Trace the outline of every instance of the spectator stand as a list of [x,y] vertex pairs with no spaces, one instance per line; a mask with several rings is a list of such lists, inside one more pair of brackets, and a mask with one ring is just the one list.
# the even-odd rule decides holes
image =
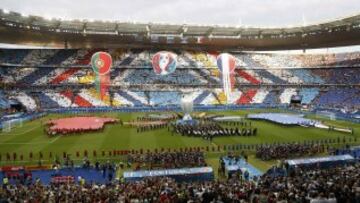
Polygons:
[[61,183],[80,183],[80,177],[88,182],[88,183],[105,184],[113,181],[116,175],[116,171],[107,169],[105,172],[101,169],[91,168],[76,167],[72,168],[52,169],[47,169],[44,167],[40,169],[32,170],[27,170],[23,167],[13,167],[5,169],[5,171],[4,166],[0,173],[1,181],[4,177],[8,177],[10,184],[17,184],[21,183],[24,184],[28,184],[35,183],[38,179],[43,185],[48,185],[52,183],[56,184]]
[[124,178],[126,182],[130,182],[137,181],[141,180],[145,178],[156,177],[169,177],[179,182],[205,181],[212,181],[214,180],[214,176],[213,169],[210,167],[198,167],[194,168],[187,168],[175,169],[153,170],[146,170],[138,171],[124,172]]
[[115,171],[106,170],[104,175],[102,170],[98,170],[94,168],[88,168],[77,167],[73,168],[66,168],[55,170],[57,169],[47,170],[38,170],[32,171],[32,174],[33,180],[40,179],[42,183],[46,185],[52,183],[61,183],[64,181],[68,181],[72,182],[79,183],[79,177],[85,179],[88,183],[105,184],[110,182],[114,179],[116,174]]

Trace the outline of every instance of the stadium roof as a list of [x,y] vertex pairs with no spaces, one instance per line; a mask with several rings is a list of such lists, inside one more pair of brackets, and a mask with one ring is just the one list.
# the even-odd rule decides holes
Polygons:
[[[24,16],[19,13],[0,10],[0,43],[41,44],[45,46],[61,46],[65,44],[69,47],[77,48],[90,47],[133,47],[171,45],[174,47],[190,48],[195,45],[199,48],[218,49],[266,50],[318,48],[320,47],[354,45],[360,44],[360,15],[355,15],[331,21],[304,26],[270,28],[256,27],[228,26],[183,24],[136,23],[128,22],[116,22],[73,20],[47,19],[39,16]],[[16,31],[16,35],[12,34]]]
[[147,23],[152,22],[157,22],[179,24],[196,23],[194,24],[228,25],[232,26],[243,25],[248,25],[256,27],[263,26],[271,26],[280,27],[292,25],[305,25],[309,23],[313,24],[351,14],[357,14],[360,10],[360,5],[358,0],[332,0],[326,3],[322,0],[298,0],[294,1],[284,0],[179,0],[153,0],[149,1],[139,0],[105,0],[101,1],[93,0],[78,0],[74,1],[66,0],[29,0],[20,2],[12,0],[0,0],[0,8],[18,12],[25,16],[34,15],[39,15],[49,19],[56,18],[60,18],[64,20],[85,19],[88,21],[100,20],[105,21],[111,21],[118,20],[122,22],[126,21]]

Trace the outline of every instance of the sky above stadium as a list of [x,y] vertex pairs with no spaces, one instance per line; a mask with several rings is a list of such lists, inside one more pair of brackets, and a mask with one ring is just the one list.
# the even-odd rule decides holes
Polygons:
[[48,18],[77,19],[122,21],[149,22],[191,24],[214,24],[238,26],[251,26],[272,27],[309,24],[322,22],[360,13],[360,5],[359,0],[101,0],[10,0],[0,0],[0,8],[21,13],[25,15],[36,15]]

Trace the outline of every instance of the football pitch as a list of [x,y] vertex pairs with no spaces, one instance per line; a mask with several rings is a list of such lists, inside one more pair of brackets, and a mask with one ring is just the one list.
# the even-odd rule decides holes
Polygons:
[[[73,114],[51,114],[36,120],[27,122],[21,126],[17,126],[9,132],[0,132],[0,148],[1,160],[0,165],[35,164],[39,159],[39,152],[43,154],[42,160],[46,163],[50,163],[56,156],[62,157],[64,153],[70,154],[72,158],[81,160],[85,150],[87,151],[90,159],[106,159],[111,158],[116,159],[117,157],[109,157],[108,151],[121,150],[152,150],[159,149],[171,150],[189,147],[218,148],[220,145],[221,151],[211,152],[207,153],[210,162],[216,162],[220,153],[224,153],[223,148],[224,145],[268,144],[273,143],[301,142],[314,140],[335,139],[344,138],[352,140],[351,144],[356,144],[355,139],[360,143],[360,124],[351,123],[346,121],[335,121],[324,118],[319,118],[315,115],[307,115],[307,117],[322,121],[327,125],[343,127],[350,127],[354,129],[354,135],[350,134],[314,128],[308,128],[297,126],[284,126],[265,121],[256,121],[252,120],[252,126],[258,129],[256,136],[238,136],[216,137],[210,142],[201,138],[182,136],[177,134],[173,135],[169,132],[167,128],[138,133],[135,128],[118,124],[114,124],[106,125],[104,131],[51,137],[44,132],[44,123],[53,118],[60,118],[74,116]],[[146,113],[101,113],[94,115],[117,118],[125,122],[135,120],[139,116],[145,116]],[[239,110],[237,111],[229,111],[223,112],[219,111],[205,112],[208,114],[245,116],[246,114],[260,112],[269,112],[269,110]],[[250,156],[258,167],[264,170],[271,164],[254,159],[253,152],[249,152]],[[8,152],[12,157],[15,152],[17,156],[17,161],[6,161],[5,156]],[[97,156],[93,157],[93,151],[97,151]],[[34,154],[32,158],[28,157],[30,153]],[[23,159],[19,160],[21,155],[23,155]],[[104,150],[105,156],[101,155]],[[79,158],[75,155],[80,154]]]

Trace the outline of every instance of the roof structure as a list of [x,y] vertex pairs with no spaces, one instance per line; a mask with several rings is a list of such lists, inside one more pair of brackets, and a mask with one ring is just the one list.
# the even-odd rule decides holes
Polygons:
[[[300,49],[352,45],[360,44],[360,15],[356,15],[331,21],[318,23],[305,26],[301,26],[270,28],[234,26],[203,25],[185,24],[170,24],[148,23],[92,21],[80,20],[74,20],[48,19],[38,16],[25,16],[15,12],[6,12],[0,9],[0,42],[5,43],[40,44],[44,46],[66,46],[75,48],[92,47],[126,47],[159,46],[170,45],[174,47],[189,48],[221,49],[260,50]],[[13,35],[14,31],[18,32],[16,36]]]

